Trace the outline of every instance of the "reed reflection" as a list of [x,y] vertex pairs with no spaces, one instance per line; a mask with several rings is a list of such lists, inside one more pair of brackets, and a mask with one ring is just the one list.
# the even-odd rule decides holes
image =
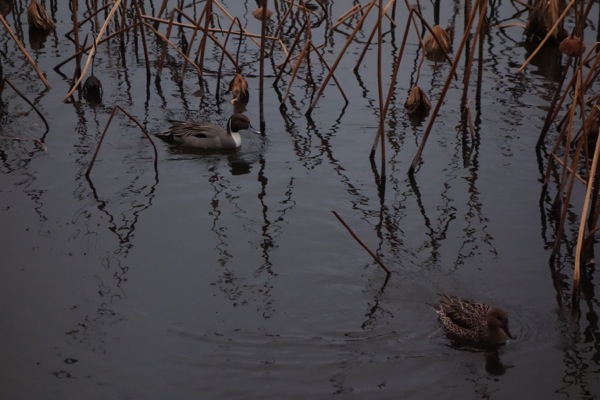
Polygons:
[[[274,268],[271,252],[278,248],[277,236],[281,235],[287,222],[287,214],[295,207],[294,192],[294,177],[290,179],[283,192],[279,187],[270,188],[268,176],[269,170],[265,159],[259,155],[247,168],[256,163],[257,187],[256,204],[249,204],[239,199],[247,195],[230,182],[235,175],[230,178],[224,175],[217,162],[210,169],[210,175],[208,179],[212,192],[210,203],[211,230],[218,243],[214,247],[216,252],[218,277],[215,283],[218,288],[234,306],[246,306],[253,303],[260,304],[258,310],[263,318],[268,319],[276,312],[276,300],[273,296],[274,280],[278,273]],[[232,240],[239,236],[233,232],[245,229],[247,243],[253,248],[249,254],[247,249],[242,261],[239,256],[240,246]],[[218,161],[219,156],[205,158],[204,162]],[[261,261],[253,261],[257,257]],[[279,205],[275,207],[270,204]]]

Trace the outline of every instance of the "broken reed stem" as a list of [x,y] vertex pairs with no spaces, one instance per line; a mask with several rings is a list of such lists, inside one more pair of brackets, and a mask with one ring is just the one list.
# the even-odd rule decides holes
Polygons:
[[19,137],[9,136],[0,135],[0,140],[9,140],[22,142],[23,141],[28,141],[32,142],[39,147],[45,152],[48,150],[44,143],[39,139],[35,139]]
[[347,49],[362,26],[371,9],[375,6],[376,0],[371,0],[371,3],[367,6],[367,10],[361,18],[357,24],[353,31],[347,39],[343,47],[338,56],[334,62],[330,70],[319,88],[315,97],[308,109],[305,115],[310,115],[312,112],[334,72],[341,60],[341,59],[345,54]]
[[[80,21],[76,20],[77,24],[74,24],[74,28],[67,32],[65,35],[68,36],[72,34],[76,34],[75,29],[81,30],[81,26],[86,23],[90,20],[95,17],[102,11],[109,7],[110,7],[110,3],[96,9],[90,14],[87,17]],[[73,0],[74,5],[73,6],[73,12],[72,10],[73,15],[76,15],[78,10],[77,7],[77,0]]]
[[[234,18],[217,0],[212,0],[213,5],[216,5],[221,11],[221,12],[231,20],[235,19]],[[244,28],[243,32],[244,36],[245,36],[249,37],[251,41],[257,45],[257,47],[260,47],[260,43],[253,39],[256,38],[260,38],[261,35],[251,34],[247,31]],[[268,37],[270,41],[271,40],[276,40],[276,38],[274,37]],[[265,6],[265,11],[266,9],[266,4]]]
[[82,48],[78,51],[66,59],[62,61],[53,68],[56,71],[60,70],[60,68],[70,61],[79,57],[85,52],[90,50],[92,48],[109,40],[127,30],[137,27],[139,23],[134,24],[126,27],[122,29],[118,30],[92,45],[87,46],[85,41]]
[[[170,14],[169,21],[166,32],[164,36],[155,29],[155,33],[162,39],[163,43],[162,43],[160,56],[158,60],[157,67],[156,76],[155,78],[156,82],[160,81],[160,77],[167,52],[167,45],[169,44],[173,47],[179,52],[183,55],[183,54],[177,46],[171,42],[170,37],[173,25],[174,18],[176,9],[172,9]],[[195,67],[198,68],[198,66]]]
[[[237,16],[231,23],[229,31],[228,31],[223,44],[224,47],[221,54],[217,76],[216,91],[215,91],[217,103],[220,98],[220,84],[222,73],[223,63],[225,55],[226,50],[225,49],[228,43],[229,38],[234,25],[238,24],[241,30],[241,24]],[[241,70],[238,65],[239,59],[238,60],[239,54],[239,50],[236,59],[236,72],[241,74]],[[238,51],[241,44],[241,35],[240,37],[240,43],[238,43]]]
[[[540,132],[536,145],[536,149],[542,148],[547,132],[549,131],[550,127],[556,118],[565,99],[567,95],[568,91],[566,90],[562,94],[562,88],[570,67],[564,68],[564,69],[554,93],[544,124]],[[570,85],[566,86],[569,87]]]
[[[282,75],[292,56],[293,52],[299,43],[301,35],[306,28],[309,20],[305,20],[301,28],[296,35],[287,55],[284,61],[279,67],[279,72],[276,77],[273,84],[275,86],[281,78]],[[281,103],[283,104],[283,100]]]
[[[477,0],[476,6],[472,8],[463,36],[456,53],[455,57],[443,88],[424,132],[420,145],[408,171],[409,175],[414,174],[417,165],[420,159],[421,155],[440,109],[443,103],[456,70],[461,56],[466,44],[466,43],[470,36],[470,32],[475,16],[478,11],[485,10],[485,7],[479,7],[482,1],[487,5],[487,0],[482,0]],[[485,18],[484,14],[480,13],[480,18]]]
[[146,130],[139,121],[118,105],[115,105],[112,110],[106,125],[97,144],[91,160],[85,174],[86,177],[89,178],[92,169],[94,165],[101,146],[103,142],[105,136],[111,123],[116,111],[120,111],[124,114],[133,122],[138,126],[149,141],[153,148],[154,156],[154,167],[157,171],[158,154],[157,149],[152,139]]
[[[313,50],[317,55],[322,63],[324,64],[328,71],[328,72],[331,71],[331,68],[319,50],[314,44],[311,39],[310,44]],[[340,91],[341,94],[345,101],[346,105],[350,103],[344,91],[342,86],[339,82],[335,75],[336,74],[332,74],[332,78],[334,82]]]
[[332,25],[331,29],[335,29],[340,24],[345,22],[345,20],[353,16],[363,8],[360,5],[356,4],[338,18],[336,24]]
[[[296,62],[292,69],[291,79],[288,83],[286,90],[280,102],[280,106],[284,104],[288,97],[294,80],[301,65],[302,61],[312,49],[317,55],[321,63],[326,67],[328,72],[330,72],[331,68],[316,46],[314,44],[312,40],[312,34],[310,29],[309,18],[308,14],[305,11],[305,21],[301,29],[296,36],[284,63],[281,65],[280,70],[274,83],[275,86],[285,69],[286,65],[290,62],[291,58],[295,58]],[[306,30],[307,40],[298,56],[292,57],[293,52],[300,40],[302,33]],[[332,77],[347,105],[349,101],[341,85],[333,72]]]
[[[177,45],[173,43],[164,36],[163,36],[161,32],[157,30],[151,25],[147,23],[143,24],[150,29],[158,36],[167,43],[171,45],[179,54],[198,70],[199,70],[199,66],[193,61],[186,56]],[[160,70],[158,70],[156,79],[159,80],[159,78]]]
[[[285,13],[279,22],[272,36],[275,37],[280,37],[280,33],[283,28],[285,23],[287,19],[291,13],[293,8],[295,5],[295,1],[293,0],[290,3],[288,0],[289,5]],[[274,50],[275,45],[275,41],[272,41],[272,45],[269,51],[270,54],[272,54]],[[287,57],[287,53],[285,49],[285,46],[282,46],[283,49]],[[305,18],[306,22],[307,18]]]
[[[194,24],[194,27],[192,33],[186,53],[186,56],[189,58],[193,44],[195,40],[197,33],[200,29],[200,22],[203,18],[207,8],[204,8],[197,21],[195,21],[189,17],[181,9],[177,8],[178,12],[192,23]],[[188,63],[184,58],[184,62],[182,66],[181,72],[182,80]]]
[[204,30],[202,30],[206,33],[202,36],[199,47],[199,53],[195,60],[199,67],[198,69],[199,73],[199,77],[201,77],[203,68],[206,49],[206,45],[208,34],[208,30],[210,27],[211,18],[212,14],[212,10],[213,0],[207,0],[203,12],[205,20]]
[[555,162],[563,168],[567,170],[569,174],[574,174],[577,180],[581,183],[585,185],[587,185],[587,184],[586,180],[578,174],[576,170],[575,172],[570,165],[565,165],[563,160],[557,155],[554,152],[550,155],[554,162]]
[[[240,33],[244,36],[249,38],[260,48],[260,44],[253,38],[260,38],[260,34],[254,34],[244,30],[240,32],[231,32],[239,35]],[[170,23],[168,19],[159,18],[147,15],[142,16],[145,20],[152,21],[157,25],[160,23],[166,24]],[[195,24],[188,24],[180,22],[174,21],[173,24],[174,27],[181,27],[193,29],[195,26]],[[226,33],[226,31],[222,29],[214,28],[210,28],[205,32],[216,33]],[[272,41],[278,40],[278,38],[271,36],[267,35],[266,38]],[[189,17],[184,14],[181,14],[186,18],[193,22],[195,21],[189,19]],[[210,38],[214,40],[212,36]]]
[[581,216],[575,257],[575,261],[573,277],[573,291],[572,295],[574,300],[578,292],[580,279],[581,260],[582,246],[584,241],[585,231],[587,223],[587,217],[589,209],[589,205],[593,190],[598,190],[598,188],[594,188],[593,184],[595,180],[596,171],[598,164],[598,160],[600,152],[600,140],[597,139],[594,154],[590,175],[588,181],[584,203]]
[[383,99],[383,89],[382,66],[382,49],[383,45],[382,32],[382,21],[383,17],[382,0],[379,0],[379,10],[377,24],[378,45],[377,48],[377,73],[378,91],[379,113],[379,133],[380,131],[382,136],[381,143],[381,174],[380,182],[386,182],[386,171],[385,134],[385,119],[386,115],[384,113],[386,110]]
[[347,230],[354,239],[366,250],[377,263],[387,274],[388,277],[391,273],[390,271],[379,257],[365,244],[343,219],[336,211],[331,211]]
[[[478,48],[478,46],[472,45],[466,63],[465,72],[463,77],[464,93],[466,97],[467,90],[471,75],[473,61],[475,56],[475,52]],[[485,22],[485,14],[487,6],[487,0],[480,6],[484,8],[480,12],[480,16],[477,27],[473,36],[472,41],[474,43],[478,42],[478,38],[481,34],[480,32]],[[479,55],[479,60],[482,61],[482,56],[481,51]]]
[[[563,103],[569,93],[568,89],[562,92],[563,83],[570,68],[564,68],[552,101],[542,129],[538,138],[536,145],[536,149],[541,148],[552,123],[553,123],[561,108]],[[595,50],[600,44],[600,42],[596,42],[588,51],[585,57],[582,58],[577,69],[579,70],[590,61],[590,57],[594,54],[593,58],[594,62],[589,69],[590,73],[584,83],[582,88],[583,92],[587,91],[591,83],[595,81],[599,72],[597,68],[598,64],[600,61],[600,54]],[[566,88],[568,88],[572,86],[577,74],[575,72]]]
[[572,6],[575,4],[576,0],[571,0],[561,15],[538,46],[526,60],[517,71],[516,74],[520,74],[537,54],[552,35],[552,34],[563,20]]
[[[157,18],[161,18],[161,17],[166,9],[166,8],[168,1],[169,0],[163,0],[161,4],[161,6],[157,15]],[[158,29],[158,23],[159,22],[155,21],[155,28]]]
[[[405,31],[403,37],[402,43],[396,59],[393,74],[392,72],[391,82],[383,112],[386,115],[394,93],[396,85],[398,73],[406,44],[410,26],[409,22],[412,14],[417,12],[415,8],[410,8],[409,15],[405,27]],[[384,127],[379,127],[374,140],[369,157],[373,161],[379,141],[382,134],[382,128]]]
[[90,50],[86,63],[82,71],[80,76],[69,91],[63,100],[65,102],[67,102],[74,92],[76,90],[86,74],[92,62],[93,57],[95,53],[95,50],[100,40],[104,34],[112,18],[121,5],[122,0],[115,0],[112,8],[106,18],[106,19],[94,41],[94,45]]
[[36,112],[43,122],[46,128],[45,134],[41,136],[43,137],[47,134],[49,130],[49,126],[44,116],[31,101],[18,89],[12,84],[12,82],[7,79],[4,79],[4,82],[8,84],[22,99],[30,105],[35,112]]
[[[565,224],[571,196],[575,180],[575,175],[571,174],[571,179],[568,179],[568,169],[563,168],[558,191],[558,195],[561,199],[561,214],[558,227],[555,234],[555,239],[551,259],[555,257],[558,252],[562,235],[563,228]],[[575,118],[576,104],[579,97],[579,85],[575,84],[573,97],[575,102],[571,104],[569,110],[567,124],[564,125],[560,136],[566,137],[565,148],[565,152],[563,162],[564,165],[569,165],[569,158],[571,146],[572,132],[573,123]],[[581,149],[582,141],[580,141],[571,160],[571,168],[574,172],[578,165]],[[568,181],[568,186],[565,194],[565,189]]]
[[[177,26],[191,27],[195,30],[200,30],[211,39],[214,44],[219,47],[233,64],[238,71],[242,69],[239,66],[237,57],[234,59],[233,55],[228,52],[225,45],[220,42],[211,32],[227,33],[226,31],[213,29],[205,29],[207,28],[200,25],[204,11],[196,22],[185,13],[179,9],[177,9],[180,14],[189,21],[195,25],[188,25],[180,24],[174,21],[172,25]],[[190,40],[189,48],[187,54],[184,55],[180,50],[180,54],[187,56],[189,55],[189,49],[191,49],[193,40]],[[242,31],[236,32],[231,31],[231,34],[235,34],[240,35],[240,38],[244,36]],[[189,57],[186,61],[190,63],[195,64]],[[174,46],[177,48],[176,45],[172,44]],[[197,59],[198,57],[198,51],[197,53]]]
[[28,53],[24,46],[14,33],[5,18],[0,13],[0,20],[4,26],[6,30],[18,47],[24,55],[30,64],[36,72],[38,76],[47,89],[51,89],[50,85],[43,73],[40,71],[32,57]]
[[[81,48],[79,37],[79,32],[78,9],[78,0],[72,0],[71,4],[72,12],[72,19],[74,27],[73,30],[74,35],[75,51],[78,52]],[[77,78],[79,77],[79,73],[81,70],[81,57],[77,57],[76,65],[75,69],[77,72]]]
[[[370,46],[375,35],[379,30],[379,24],[376,24],[373,28],[370,34],[356,63],[353,71],[357,71],[363,60]],[[395,0],[390,0],[384,9],[384,13],[386,13],[392,3],[395,3]],[[381,12],[381,2],[378,7],[379,7]],[[397,23],[393,22],[394,26]],[[383,18],[381,17],[378,19],[380,20]]]
[[265,57],[265,48],[266,42],[265,40],[267,24],[266,25],[267,20],[268,0],[262,0],[261,32],[260,49],[259,79],[259,106],[260,130],[264,135],[265,127],[264,104],[264,79],[265,69],[264,65]]
[[140,26],[140,32],[144,54],[146,67],[147,78],[147,82],[150,82],[151,76],[150,64],[149,57],[146,40],[145,31],[143,23],[141,10],[139,4],[137,0],[133,0],[133,4],[135,8],[136,13],[136,17]]
[[310,46],[310,40],[308,40],[303,47],[296,61],[296,63],[293,67],[291,75],[285,92],[281,100],[280,104],[282,105],[286,102],[289,92],[304,58],[306,55]]

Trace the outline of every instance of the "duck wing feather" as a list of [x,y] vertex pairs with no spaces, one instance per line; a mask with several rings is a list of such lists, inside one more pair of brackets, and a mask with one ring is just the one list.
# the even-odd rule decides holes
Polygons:
[[472,329],[478,327],[487,318],[487,314],[491,307],[487,304],[479,303],[468,300],[462,299],[447,295],[442,295],[439,305],[439,310],[445,314],[454,324],[466,329]]
[[174,121],[170,121],[171,126],[169,130],[160,134],[162,135],[171,137],[174,139],[180,139],[192,137],[212,139],[227,133],[225,129],[217,125],[209,123],[184,121]]

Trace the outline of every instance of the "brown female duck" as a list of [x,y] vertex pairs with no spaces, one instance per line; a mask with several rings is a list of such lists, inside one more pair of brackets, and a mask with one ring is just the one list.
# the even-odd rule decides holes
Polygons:
[[503,309],[486,304],[463,299],[446,294],[442,294],[436,309],[442,324],[448,333],[452,336],[480,345],[498,345],[506,343],[509,338],[514,339],[516,338],[510,333],[507,314]]

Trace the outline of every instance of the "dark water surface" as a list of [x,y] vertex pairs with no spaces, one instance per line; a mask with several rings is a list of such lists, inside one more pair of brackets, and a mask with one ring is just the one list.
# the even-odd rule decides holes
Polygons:
[[[158,84],[155,80],[160,43],[148,35],[152,78],[147,82],[143,51],[134,49],[134,34],[99,47],[94,71],[105,87],[102,104],[90,104],[79,96],[73,104],[63,104],[75,64],[53,69],[75,51],[65,35],[73,26],[67,2],[51,3],[58,28],[37,52],[30,49],[23,1],[15,1],[17,8],[8,17],[53,87],[46,90],[7,34],[1,38],[2,73],[32,101],[49,122],[49,132],[27,103],[6,87],[0,100],[0,135],[43,140],[47,151],[30,141],[0,140],[0,304],[0,399],[377,399],[492,398],[587,399],[600,397],[600,336],[594,278],[577,314],[572,315],[569,301],[571,270],[580,204],[575,204],[566,234],[571,245],[563,247],[554,270],[548,264],[555,225],[548,217],[549,201],[540,204],[540,161],[534,149],[562,62],[550,52],[539,58],[520,76],[513,74],[529,53],[521,27],[497,28],[498,24],[515,21],[516,5],[507,1],[495,1],[489,34],[485,35],[481,92],[472,83],[468,92],[476,134],[474,141],[461,126],[459,107],[464,85],[453,83],[431,134],[413,183],[407,172],[428,120],[411,121],[402,106],[416,75],[420,53],[414,32],[409,39],[387,125],[385,193],[379,190],[368,157],[378,122],[377,51],[373,45],[358,72],[352,71],[375,20],[369,18],[357,41],[350,45],[336,73],[349,99],[348,106],[331,83],[309,118],[304,115],[326,71],[314,55],[300,69],[283,111],[278,104],[290,78],[289,74],[273,89],[274,65],[286,58],[280,50],[266,63],[264,136],[245,132],[242,148],[235,154],[189,154],[157,141],[158,165],[154,170],[152,149],[137,127],[117,112],[88,181],[84,175],[113,106],[120,105],[152,133],[167,128],[167,119],[204,119],[224,124],[231,110],[225,90],[234,70],[227,62],[217,101],[215,74],[206,72],[203,98],[197,96],[199,78],[189,66],[180,86],[182,59],[171,49]],[[441,290],[502,305],[508,310],[516,340],[495,352],[456,347],[441,331],[433,307]],[[341,50],[351,28],[329,29],[354,2],[326,2],[328,15],[313,27],[312,37],[330,63]],[[258,46],[244,39],[240,55],[251,91],[247,115],[259,127]],[[406,22],[405,5],[398,4],[398,28],[384,36],[383,67],[386,92]],[[424,61],[419,82],[435,104],[450,68],[447,64]],[[332,214],[335,209],[394,272],[385,286],[385,275]],[[250,32],[260,32],[260,23],[251,16],[255,2],[222,1]],[[449,2],[440,15],[440,24],[463,31],[462,4]],[[302,22],[300,13],[282,29],[289,47]],[[221,53],[209,46],[206,69],[216,71]],[[598,19],[589,22],[588,48],[596,36]],[[421,1],[424,15],[433,23],[433,5]],[[160,1],[145,5],[146,14],[157,14]],[[227,46],[235,53],[237,40]],[[598,4],[589,15],[598,16]],[[462,80],[464,63],[457,70]]]

